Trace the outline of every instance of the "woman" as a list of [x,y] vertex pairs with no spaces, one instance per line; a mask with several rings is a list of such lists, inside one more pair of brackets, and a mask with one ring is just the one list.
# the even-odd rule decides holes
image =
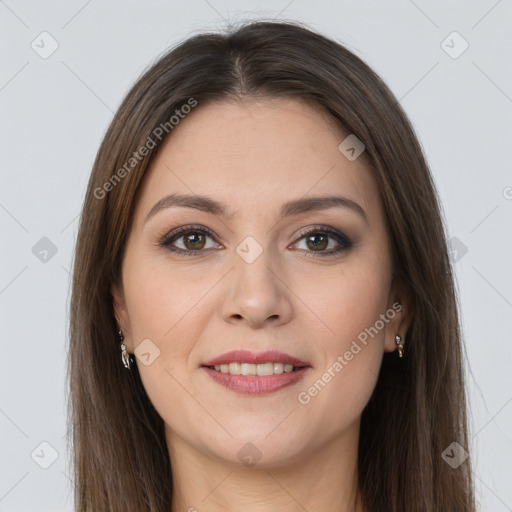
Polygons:
[[275,510],[372,511],[475,511],[468,441],[462,349],[454,284],[437,193],[419,144],[404,112],[383,81],[362,61],[343,46],[294,22],[251,22],[227,34],[199,34],[184,41],[149,68],[128,93],[104,137],[93,168],[83,208],[74,264],[70,333],[70,418],[73,434],[76,510],[81,511]]

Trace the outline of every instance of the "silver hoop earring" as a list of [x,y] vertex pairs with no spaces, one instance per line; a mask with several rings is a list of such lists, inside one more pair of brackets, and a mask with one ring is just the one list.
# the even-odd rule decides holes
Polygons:
[[126,351],[127,347],[123,342],[124,338],[120,329],[118,332],[119,339],[121,343],[120,346],[122,353],[122,361],[125,367],[125,368],[130,369],[131,364],[128,352]]
[[400,358],[404,357],[403,356],[404,348],[404,343],[399,335],[396,335],[395,338],[395,342],[398,347],[398,353]]

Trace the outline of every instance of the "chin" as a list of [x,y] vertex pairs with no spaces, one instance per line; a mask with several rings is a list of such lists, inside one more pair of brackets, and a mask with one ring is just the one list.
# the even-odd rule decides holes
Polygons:
[[279,435],[275,433],[267,437],[267,432],[259,431],[255,429],[254,432],[239,432],[241,433],[232,432],[234,438],[221,445],[216,443],[206,447],[208,452],[216,458],[223,461],[240,466],[250,468],[269,469],[274,468],[285,467],[298,462],[304,457],[307,451],[307,441],[290,443],[290,433]]

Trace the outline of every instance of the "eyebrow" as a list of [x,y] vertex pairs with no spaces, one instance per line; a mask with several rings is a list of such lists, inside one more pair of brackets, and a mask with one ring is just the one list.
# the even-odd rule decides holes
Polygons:
[[[161,198],[151,209],[146,217],[146,222],[152,217],[160,211],[172,207],[183,207],[195,209],[211,214],[228,218],[232,218],[236,213],[225,203],[204,195],[172,194]],[[335,207],[341,207],[350,209],[360,215],[368,225],[368,218],[364,209],[355,201],[346,197],[340,196],[330,195],[328,196],[302,198],[284,203],[281,208],[280,216],[280,220],[286,217],[308,212],[324,210]]]

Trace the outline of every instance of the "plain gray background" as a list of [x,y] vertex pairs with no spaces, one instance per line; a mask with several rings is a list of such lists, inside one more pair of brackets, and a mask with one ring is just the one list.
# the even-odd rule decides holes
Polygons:
[[[477,490],[481,511],[512,511],[512,343],[512,277],[509,266],[512,261],[512,178],[510,155],[512,128],[512,1],[430,2],[422,0],[364,1],[292,0],[272,1],[192,0],[188,2],[116,0],[80,0],[47,2],[0,0],[0,66],[1,158],[0,219],[2,243],[0,277],[1,339],[0,450],[0,511],[72,511],[66,440],[66,344],[69,274],[77,228],[77,219],[95,154],[114,111],[137,76],[167,48],[193,33],[224,28],[230,22],[263,17],[301,21],[342,43],[366,61],[385,80],[408,113],[424,149],[440,194],[453,251],[469,366],[468,385],[472,416],[471,446],[466,447],[474,459]],[[59,47],[49,56],[53,44]]]

